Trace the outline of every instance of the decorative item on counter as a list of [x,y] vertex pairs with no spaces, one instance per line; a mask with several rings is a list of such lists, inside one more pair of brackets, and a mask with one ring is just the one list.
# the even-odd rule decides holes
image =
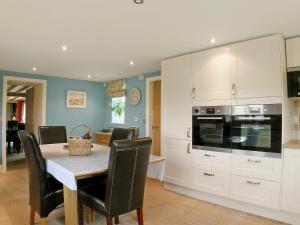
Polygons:
[[70,133],[69,140],[69,155],[72,156],[86,156],[91,154],[91,148],[92,148],[91,144],[91,140],[86,138],[86,139],[79,136],[72,136],[72,135],[75,130],[76,129],[80,127],[85,127],[87,132],[84,136],[88,137],[87,134],[88,134],[90,138],[90,128],[85,125],[80,125],[73,127]]

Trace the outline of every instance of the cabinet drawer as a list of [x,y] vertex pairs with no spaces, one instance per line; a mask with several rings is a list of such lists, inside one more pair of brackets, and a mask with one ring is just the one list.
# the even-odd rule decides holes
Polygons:
[[207,169],[226,173],[230,173],[230,164],[231,154],[227,153],[215,152],[211,151],[199,150],[192,150],[192,159],[191,163],[192,167],[197,168]]
[[275,209],[279,209],[280,195],[280,183],[244,177],[237,176],[231,175],[231,198],[237,200],[261,206]]
[[282,171],[282,159],[262,157],[251,156],[239,155],[234,155],[233,153],[231,163],[231,173],[235,175],[238,175],[248,177],[267,180],[280,182],[281,181]]
[[230,178],[230,174],[223,173],[204,169],[192,168],[191,174],[192,188],[198,190],[216,195],[222,196],[225,197],[229,197]]

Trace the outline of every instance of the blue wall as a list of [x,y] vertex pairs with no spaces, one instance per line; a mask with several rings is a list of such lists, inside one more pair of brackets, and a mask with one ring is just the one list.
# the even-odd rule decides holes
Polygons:
[[[135,77],[131,77],[126,80],[126,84],[127,94],[131,88],[136,87],[141,91],[141,100],[139,104],[135,106],[130,105],[128,101],[128,97],[126,94],[125,116],[125,123],[124,125],[116,124],[112,124],[111,121],[111,97],[108,96],[106,91],[105,94],[105,107],[104,105],[105,111],[105,127],[126,127],[135,126],[139,127],[140,131],[140,137],[144,137],[145,136],[146,114],[146,79],[140,81],[138,76],[133,76]],[[160,71],[156,72],[150,73],[149,74],[145,74],[145,78],[157,76],[160,76]],[[135,122],[133,118],[138,117],[139,121]]]
[[[0,109],[0,119],[2,115],[2,110],[3,76],[25,77],[30,78],[47,80],[47,104],[46,121],[47,125],[66,125],[68,132],[74,126],[80,124],[86,124],[94,131],[103,129],[105,123],[104,118],[104,111],[106,96],[106,91],[102,84],[98,82],[69,79],[31,74],[20,73],[7,71],[0,71],[0,98],[1,102]],[[74,109],[66,108],[66,94],[67,90],[87,91],[87,107],[84,109]],[[0,163],[2,154],[0,150]],[[0,136],[1,134],[1,128],[0,130]],[[0,139],[0,145],[1,143],[1,137]]]

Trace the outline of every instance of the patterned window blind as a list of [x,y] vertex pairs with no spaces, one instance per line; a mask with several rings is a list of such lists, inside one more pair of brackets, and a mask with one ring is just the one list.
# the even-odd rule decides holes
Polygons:
[[110,82],[108,85],[107,91],[109,96],[112,97],[120,97],[125,96],[126,92],[125,85],[125,80],[123,79],[119,80],[118,80]]

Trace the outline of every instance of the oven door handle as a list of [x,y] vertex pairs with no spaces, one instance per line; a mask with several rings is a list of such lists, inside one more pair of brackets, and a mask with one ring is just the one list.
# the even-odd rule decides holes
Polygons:
[[249,117],[237,116],[239,117],[235,117],[235,120],[242,121],[240,120],[249,121],[262,121],[271,120],[271,117]]
[[224,118],[222,117],[197,117],[198,120],[221,120]]

